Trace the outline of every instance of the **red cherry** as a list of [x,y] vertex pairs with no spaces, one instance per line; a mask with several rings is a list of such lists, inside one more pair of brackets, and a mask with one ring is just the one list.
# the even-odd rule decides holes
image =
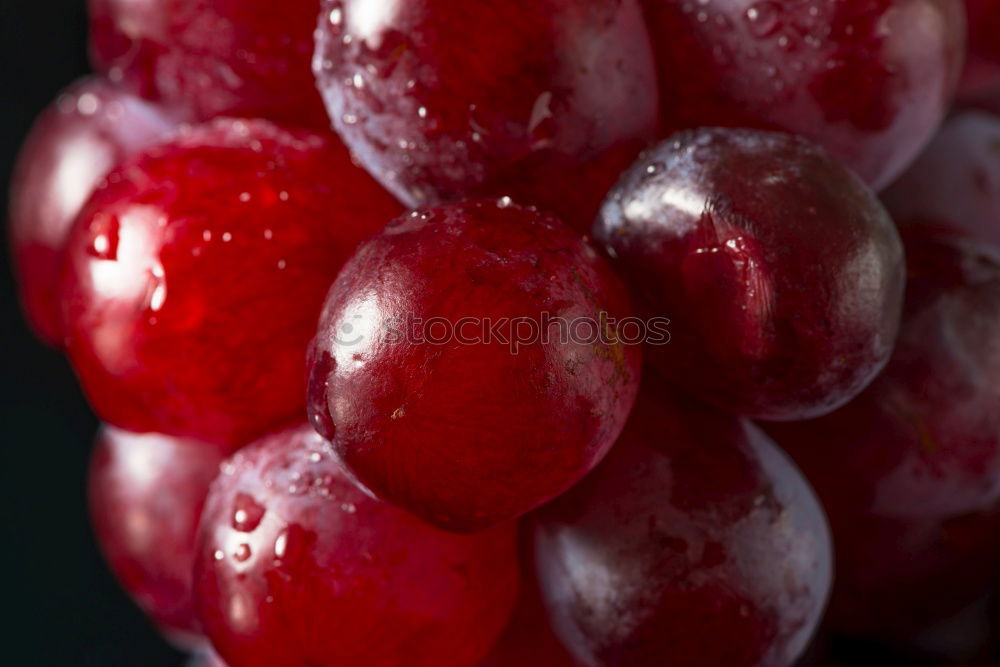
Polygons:
[[195,614],[191,574],[195,556],[195,543],[198,523],[209,485],[216,477],[225,454],[221,449],[203,443],[154,434],[135,434],[106,426],[98,436],[89,473],[89,502],[94,531],[107,561],[123,586],[143,610],[164,632],[184,645],[194,644],[201,630]]
[[323,0],[313,69],[335,127],[370,172],[406,203],[414,206],[473,195],[506,196],[551,208],[582,230],[589,226],[601,198],[621,171],[656,131],[656,84],[651,49],[637,0],[510,0],[469,6],[464,0],[381,2],[366,0]]
[[90,56],[95,69],[140,95],[184,108],[191,117],[203,121],[222,115],[260,117],[306,127],[325,128],[330,124],[316,90],[310,68],[318,0],[143,0],[88,0],[90,15]]
[[880,635],[903,634],[954,613],[984,593],[987,583],[1000,576],[996,567],[1000,554],[1000,414],[995,407],[1000,403],[1000,344],[996,333],[1000,317],[1000,252],[968,242],[915,231],[908,235],[907,252],[909,272],[906,313],[896,349],[887,368],[865,392],[840,410],[817,420],[768,426],[769,432],[787,448],[816,487],[830,515],[837,546],[838,575],[832,610],[834,623],[848,633]]
[[173,120],[163,111],[98,78],[86,78],[67,88],[37,120],[18,157],[11,189],[10,226],[11,246],[22,304],[29,322],[39,337],[54,346],[62,342],[61,309],[58,294],[63,248],[73,220],[83,204],[108,170],[125,157],[151,144],[173,126]]
[[888,360],[898,325],[903,283],[902,249],[895,228],[878,201],[858,179],[809,142],[789,135],[748,130],[705,129],[680,133],[644,155],[609,195],[593,231],[653,314],[670,318],[670,343],[649,348],[652,359],[664,373],[704,400],[738,414],[767,419],[803,418],[831,411],[858,393]]
[[776,129],[799,134],[816,142],[878,189],[887,184],[911,161],[934,132],[950,104],[964,54],[962,8],[958,0],[682,0],[645,0],[652,41],[657,54],[665,131],[709,125]]
[[506,623],[517,596],[518,581],[515,526],[509,523],[470,537],[443,532],[360,491],[344,471],[330,446],[305,425],[267,437],[238,453],[223,465],[223,473],[212,486],[202,519],[196,575],[196,592],[200,615],[215,647],[228,663],[242,667],[334,665],[365,667],[469,667],[481,659]]
[[892,186],[882,193],[882,200],[898,225],[902,227],[916,225],[936,227],[968,235],[981,241],[1000,245],[1000,117],[977,111],[966,111],[949,119],[918,160]]
[[537,565],[544,598],[556,631],[581,665],[636,667],[680,665],[694,667],[790,665],[803,653],[822,616],[832,578],[831,545],[824,514],[810,487],[788,459],[754,425],[683,399],[648,373],[629,424],[605,461],[576,488],[539,512],[535,529]]
[[316,428],[332,441],[348,467],[375,493],[442,527],[462,531],[477,530],[525,513],[571,487],[605,455],[624,424],[638,385],[640,347],[621,342],[616,324],[630,314],[626,293],[607,265],[582,238],[550,216],[502,200],[464,203],[425,209],[395,220],[379,235],[362,244],[340,274],[328,296],[313,349],[309,409]]
[[1000,41],[997,37],[1000,33],[1000,4],[994,0],[964,0],[968,19],[968,52],[959,90],[961,98],[969,98],[991,93],[995,94],[1000,93]]
[[353,165],[346,150],[332,137],[287,131],[263,121],[222,120],[186,131],[166,143],[139,154],[116,168],[85,206],[68,240],[63,296],[66,304],[67,350],[94,409],[108,422],[130,430],[159,432],[237,446],[304,414],[304,356],[326,290],[357,243],[399,212],[399,206],[367,174]]

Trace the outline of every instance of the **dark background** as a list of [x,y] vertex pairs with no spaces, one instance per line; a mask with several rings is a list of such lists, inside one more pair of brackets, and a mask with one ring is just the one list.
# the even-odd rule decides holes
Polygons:
[[[148,667],[183,665],[183,658],[164,644],[119,588],[102,561],[89,528],[84,494],[87,459],[97,422],[83,400],[68,365],[59,354],[38,343],[27,330],[18,308],[11,273],[6,233],[1,234],[0,253],[0,475],[0,599],[3,606],[1,663],[15,667],[40,665],[53,666]],[[85,0],[0,0],[0,207],[6,220],[9,175],[19,146],[37,113],[54,99],[60,89],[87,71]]]

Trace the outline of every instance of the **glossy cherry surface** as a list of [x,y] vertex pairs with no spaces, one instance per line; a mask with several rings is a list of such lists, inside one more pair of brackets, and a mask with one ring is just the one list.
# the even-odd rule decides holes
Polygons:
[[968,51],[959,91],[962,98],[991,93],[1000,94],[1000,40],[996,39],[1000,32],[1000,4],[994,0],[965,0],[968,29]]
[[125,589],[149,617],[170,637],[187,644],[200,633],[200,625],[195,614],[192,581],[198,523],[209,486],[218,474],[225,455],[221,449],[204,443],[154,434],[136,434],[105,426],[97,439],[91,462],[88,482],[89,504],[94,532],[109,565]]
[[305,127],[326,128],[330,124],[314,85],[310,66],[319,0],[143,0],[88,0],[90,19],[90,55],[95,69],[146,98],[165,101],[184,109],[195,120],[207,120],[221,115],[261,117]]
[[67,350],[94,410],[108,422],[137,432],[153,431],[237,446],[304,414],[304,358],[325,292],[356,244],[399,212],[398,204],[352,161],[335,137],[284,130],[264,121],[221,120],[183,132],[168,142],[138,154],[115,169],[82,210],[68,241],[63,296],[66,306]]
[[250,667],[341,665],[345,667],[472,667],[483,657],[507,621],[519,591],[515,525],[506,524],[470,537],[441,531],[400,510],[376,500],[358,488],[337,461],[333,449],[306,424],[267,437],[245,449],[223,464],[223,473],[213,485],[203,515],[195,580],[199,612],[214,646],[229,664]]
[[29,322],[39,337],[54,346],[62,343],[61,309],[58,295],[63,249],[72,223],[80,208],[105,174],[123,158],[151,144],[174,126],[169,115],[118,87],[98,78],[87,78],[77,82],[62,92],[53,104],[37,119],[19,155],[12,183],[9,217],[11,246],[22,305]]
[[787,457],[754,425],[680,397],[647,372],[634,412],[623,434],[604,462],[577,487],[539,512],[535,529],[537,565],[543,594],[557,632],[581,665],[635,667],[791,666],[804,651],[822,616],[832,578],[830,537],[822,509],[808,484]]
[[855,633],[903,632],[954,613],[985,592],[985,582],[996,577],[998,504],[1000,500],[1000,393],[996,380],[1000,369],[1000,339],[995,335],[1000,318],[1000,252],[955,238],[914,231],[907,236],[908,267],[907,306],[897,347],[887,368],[864,393],[836,412],[816,420],[768,426],[769,432],[792,454],[816,488],[829,512],[838,550],[838,572],[833,617],[838,626]]
[[882,193],[882,200],[899,227],[918,225],[951,230],[1000,246],[1000,116],[978,111],[964,111],[950,118],[919,158],[893,185]]
[[748,130],[703,129],[680,133],[644,154],[610,193],[595,224],[594,235],[653,314],[670,318],[670,343],[649,348],[651,359],[663,372],[703,399],[736,413],[767,419],[802,418],[830,411],[860,391],[887,361],[898,325],[903,283],[902,249],[895,228],[876,198],[857,178],[812,144],[789,135]]
[[362,244],[337,279],[328,296],[313,348],[309,408],[316,429],[332,440],[348,466],[372,491],[433,523],[456,530],[476,530],[525,513],[567,489],[591,469],[607,451],[622,428],[638,387],[640,346],[623,343],[616,327],[630,314],[627,294],[609,267],[583,239],[553,217],[502,199],[454,204],[414,212],[391,222],[381,234]]
[[810,138],[877,188],[888,184],[915,156],[936,129],[951,102],[965,51],[961,0],[644,0],[658,65],[664,131],[709,125],[783,130]]
[[335,127],[370,172],[406,203],[414,206],[473,195],[506,196],[554,210],[580,229],[588,227],[603,194],[646,142],[654,138],[657,119],[656,83],[651,49],[637,0],[518,0],[470,5],[463,0],[387,2],[364,0],[323,0],[313,69]]

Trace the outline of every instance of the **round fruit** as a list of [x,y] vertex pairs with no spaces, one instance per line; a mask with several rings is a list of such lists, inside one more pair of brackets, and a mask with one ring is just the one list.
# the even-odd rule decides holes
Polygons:
[[119,0],[88,0],[90,15],[90,53],[94,68],[146,98],[165,101],[184,109],[193,119],[206,120],[222,115],[256,116],[307,127],[325,128],[330,125],[315,87],[310,68],[318,0]]
[[964,54],[964,25],[960,0],[644,0],[658,63],[664,131],[707,125],[784,130],[809,138],[852,169],[873,187],[882,188],[904,169],[933,134],[951,103]]
[[638,383],[640,346],[623,343],[618,326],[630,313],[625,290],[592,247],[556,219],[504,199],[447,205],[415,212],[391,222],[381,234],[363,243],[338,277],[327,298],[313,350],[309,410],[318,431],[332,441],[349,468],[375,493],[442,527],[462,531],[477,530],[523,514],[566,490],[596,465],[614,442],[629,413]]
[[897,224],[902,227],[916,225],[936,227],[959,232],[989,243],[1000,245],[1000,117],[979,111],[966,111],[949,119],[918,160],[892,186],[882,193],[882,199]]
[[662,372],[704,400],[736,413],[764,419],[799,419],[828,412],[857,394],[876,374],[889,357],[898,326],[903,284],[902,248],[895,228],[875,196],[852,174],[807,141],[789,135],[748,130],[704,129],[680,133],[642,156],[607,197],[593,233],[654,315],[671,318],[669,344],[648,347],[652,360]]
[[657,112],[656,83],[651,48],[637,0],[518,0],[470,5],[462,0],[375,2],[368,0],[323,0],[313,69],[335,127],[368,170],[403,201],[414,206],[470,196],[508,196],[552,209],[582,230],[589,226],[602,195],[655,132]]
[[200,625],[195,614],[191,572],[195,558],[195,545],[198,523],[210,483],[215,479],[225,455],[221,449],[203,443],[154,434],[136,434],[105,426],[99,435],[91,461],[88,486],[90,510],[94,532],[109,565],[125,589],[149,617],[168,635],[183,645],[191,645],[200,633]]
[[581,665],[634,667],[673,666],[790,666],[803,653],[822,616],[832,578],[831,544],[825,517],[811,489],[789,460],[754,425],[684,399],[647,374],[629,425],[605,461],[575,489],[540,511],[536,523],[536,558],[543,595],[556,631]]
[[265,121],[221,120],[183,132],[168,142],[141,152],[112,171],[84,208],[68,240],[63,290],[68,353],[95,411],[109,423],[138,432],[154,431],[227,445],[241,445],[304,414],[304,357],[326,290],[357,243],[400,212],[396,202],[351,161],[347,151],[332,137],[283,130]]
[[865,392],[840,410],[817,420],[768,426],[769,432],[789,451],[815,486],[830,515],[837,546],[838,572],[832,619],[843,630],[857,634],[901,633],[950,615],[983,594],[987,582],[999,576],[995,564],[1000,557],[1000,421],[1000,390],[995,379],[1000,375],[1000,252],[965,241],[914,230],[907,236],[908,267],[907,306],[897,347],[887,368]]
[[198,610],[214,646],[228,663],[242,667],[333,665],[348,667],[470,667],[483,657],[506,623],[518,593],[518,580],[515,525],[506,524],[474,536],[460,536],[429,526],[411,515],[374,499],[355,486],[328,444],[306,424],[267,437],[234,455],[213,485],[203,514],[195,575]]
[[54,346],[62,343],[61,311],[58,292],[64,245],[72,223],[80,208],[108,170],[125,157],[151,144],[172,128],[173,122],[165,112],[98,78],[88,78],[77,82],[64,91],[36,122],[19,155],[11,187],[10,228],[11,247],[22,305],[29,322],[39,337]]

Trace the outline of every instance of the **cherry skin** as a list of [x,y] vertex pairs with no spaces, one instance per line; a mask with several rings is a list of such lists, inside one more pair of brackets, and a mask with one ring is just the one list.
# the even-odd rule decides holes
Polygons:
[[136,434],[105,426],[99,434],[91,460],[88,484],[89,505],[94,532],[107,562],[123,586],[141,608],[167,635],[183,645],[192,645],[201,633],[194,607],[192,579],[198,523],[209,486],[219,472],[219,466],[226,456],[223,450],[204,443],[155,434]]
[[515,525],[508,523],[473,536],[461,536],[436,529],[407,513],[376,500],[359,489],[337,461],[333,448],[305,424],[266,437],[241,451],[223,465],[223,472],[213,485],[203,514],[195,575],[198,609],[212,643],[226,662],[242,667],[332,665],[348,667],[472,667],[483,657],[507,621],[519,591]]
[[951,103],[965,50],[961,0],[698,0],[644,0],[658,65],[664,132],[707,125],[774,129],[799,134],[819,144],[876,188],[882,188],[901,172],[933,134]]
[[749,130],[703,129],[681,133],[643,155],[609,195],[594,228],[594,238],[604,245],[619,271],[645,301],[651,314],[671,318],[669,344],[649,347],[651,359],[664,373],[701,398],[735,413],[766,419],[795,419],[828,412],[858,393],[888,360],[898,325],[903,283],[902,250],[895,228],[875,196],[853,175],[807,141],[787,135]]
[[38,336],[50,345],[60,345],[62,340],[61,311],[58,295],[63,249],[74,218],[103,175],[122,159],[150,145],[174,126],[171,115],[98,78],[85,78],[68,87],[36,121],[18,157],[12,182],[9,228],[11,246],[21,301],[27,319]]
[[993,0],[965,0],[968,29],[968,49],[965,67],[959,87],[959,94],[962,99],[973,98],[986,94],[1000,94],[1000,40],[996,39],[1000,31],[1000,4]]
[[641,346],[622,342],[617,325],[630,314],[627,294],[609,267],[583,239],[553,217],[502,199],[445,205],[402,216],[360,246],[329,292],[312,350],[309,409],[315,427],[332,442],[354,474],[376,494],[447,530],[474,531],[521,515],[566,490],[593,468],[614,442],[630,410],[638,384]]
[[93,68],[145,98],[177,105],[193,120],[207,120],[222,115],[260,117],[304,127],[326,128],[330,125],[311,75],[313,36],[318,9],[317,0],[289,0],[278,3],[268,0],[88,0],[90,19],[90,52]]
[[1000,251],[936,232],[912,230],[907,235],[908,278],[906,311],[896,349],[887,368],[865,392],[840,410],[817,420],[768,426],[769,432],[789,451],[815,486],[830,515],[837,546],[838,575],[832,610],[832,621],[845,632],[875,636],[904,634],[954,613],[984,593],[988,582],[1000,575],[995,565],[1000,555],[1000,415],[995,408],[1000,400],[1000,342],[995,334],[1000,320]]
[[575,489],[540,511],[535,525],[536,559],[543,595],[557,633],[581,665],[641,667],[667,665],[689,667],[791,665],[803,653],[822,616],[832,578],[831,541],[822,509],[808,484],[789,459],[752,424],[681,397],[648,372],[627,428],[605,461]]
[[516,0],[476,4],[473,11],[464,0],[385,2],[365,0],[323,0],[314,65],[318,86],[335,127],[366,168],[405,203],[414,206],[472,196],[508,196],[553,210],[582,230],[588,227],[603,195],[644,144],[654,138],[657,121],[656,81],[651,49],[637,0]]
[[68,354],[95,411],[109,423],[138,432],[154,431],[236,447],[304,415],[304,358],[326,290],[357,243],[400,212],[397,203],[349,159],[348,153],[333,137],[284,130],[265,121],[221,120],[185,131],[170,141],[140,153],[113,170],[83,209],[69,238],[63,287]]
[[968,235],[984,242],[1000,245],[1000,117],[979,111],[965,111],[950,118],[920,157],[893,185],[882,193],[882,200],[898,226],[931,226]]

